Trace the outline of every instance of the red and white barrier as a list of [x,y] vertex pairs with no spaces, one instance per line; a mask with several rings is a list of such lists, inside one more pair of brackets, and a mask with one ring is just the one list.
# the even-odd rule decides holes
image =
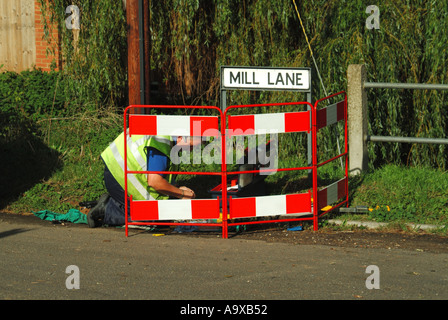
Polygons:
[[292,194],[284,195],[266,196],[242,198],[232,198],[230,201],[230,209],[229,213],[231,219],[268,216],[285,215],[311,214],[311,193],[305,193],[301,194]]
[[218,219],[220,215],[220,204],[218,199],[190,200],[185,200],[173,199],[171,200],[149,200],[131,201],[130,204],[131,219],[136,221],[153,220],[181,220],[204,219]]
[[347,191],[347,179],[346,177],[328,186],[324,189],[318,191],[318,205],[317,209],[319,210],[323,208],[331,205],[335,203],[340,199],[344,198],[347,194],[346,189]]
[[269,114],[242,115],[228,116],[228,127],[230,135],[248,135],[272,133],[306,132],[310,132],[311,128],[310,121],[310,111],[304,111],[302,112],[281,113]]
[[158,135],[181,136],[216,136],[220,132],[218,117],[216,116],[182,116],[160,115],[137,115],[131,114],[129,117],[129,135]]
[[335,103],[317,111],[317,130],[321,129],[322,128],[333,124],[339,121],[344,120],[345,112],[345,101],[341,101],[336,103]]
[[[207,224],[222,227],[223,237],[227,239],[229,226],[280,221],[313,221],[314,231],[318,228],[319,211],[327,206],[336,204],[330,211],[348,202],[347,135],[347,101],[344,91],[319,100],[314,105],[304,102],[262,105],[229,106],[223,113],[218,107],[180,106],[145,106],[149,108],[167,108],[212,109],[219,113],[219,116],[187,116],[167,115],[127,114],[128,109],[141,106],[130,106],[125,111],[124,130],[127,135],[209,136],[224,136],[250,135],[274,133],[306,132],[311,135],[313,162],[311,166],[296,168],[281,168],[285,171],[300,170],[311,170],[313,176],[312,189],[306,193],[239,198],[229,197],[227,191],[223,190],[222,199],[156,200],[134,201],[126,195],[126,201],[130,200],[130,211],[126,206],[126,236],[129,225],[184,224],[188,222],[177,222],[203,219],[207,220],[216,219],[221,222],[207,222]],[[317,163],[317,132],[320,128],[345,120],[345,151],[334,157],[321,163]],[[345,176],[346,177],[318,191],[317,169],[322,166],[344,156],[346,161]],[[274,106],[284,105],[301,105],[310,107],[308,111],[264,114],[232,115],[226,113],[233,108],[244,108]],[[225,161],[222,162],[220,172],[179,172],[175,174],[197,174],[220,175],[222,185],[226,185],[228,174],[241,174],[237,172],[228,172]],[[343,94],[344,100],[318,110],[319,103]],[[242,218],[268,217],[282,216],[282,220],[264,219],[255,219],[248,221]],[[221,139],[221,151],[225,154],[227,145],[225,139]],[[125,176],[144,172],[128,171],[125,159]]]

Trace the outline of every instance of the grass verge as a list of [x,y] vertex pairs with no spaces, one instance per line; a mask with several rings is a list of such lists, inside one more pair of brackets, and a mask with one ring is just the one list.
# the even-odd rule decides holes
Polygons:
[[[6,173],[12,181],[23,170],[32,172],[42,167],[46,167],[46,174],[36,175],[31,182],[28,176],[20,175],[17,179],[21,179],[26,188],[18,187],[7,190],[1,207],[3,211],[15,213],[29,213],[33,211],[48,210],[56,212],[65,212],[72,208],[77,208],[80,201],[96,199],[105,191],[102,175],[104,167],[100,158],[101,151],[122,131],[122,117],[112,112],[106,112],[99,114],[82,113],[68,118],[57,118],[43,119],[37,122],[35,130],[35,142],[29,145],[25,144],[22,154],[13,154],[9,159],[12,168]],[[48,153],[53,154],[52,163],[41,156]]]
[[[77,208],[80,201],[97,199],[105,190],[102,178],[103,164],[99,156],[104,149],[122,130],[122,117],[112,112],[105,112],[99,115],[85,113],[69,118],[58,118],[39,120],[33,140],[23,143],[23,149],[20,154],[15,154],[8,158],[13,170],[7,171],[4,181],[14,181],[13,172],[24,170],[26,174],[19,177],[22,182],[8,191],[2,202],[0,209],[12,213],[29,213],[33,211],[48,210],[59,212],[65,212],[72,208]],[[365,214],[331,214],[339,219],[360,220],[371,220],[381,222],[390,222],[395,225],[407,223],[433,224],[442,226],[448,224],[448,176],[446,172],[430,168],[415,168],[387,165],[350,180],[350,207],[365,206],[373,209]],[[276,194],[302,191],[306,186],[305,172],[289,175],[280,172],[270,176],[266,180],[268,192]],[[216,177],[200,176],[196,177],[182,177],[181,181],[203,187],[196,193],[203,197],[209,196],[207,192],[219,182]],[[333,174],[331,169],[320,174],[323,182],[334,180],[341,173]],[[291,165],[291,159],[286,161],[286,167]],[[38,169],[47,168],[39,175]]]
[[393,223],[399,225],[404,223],[431,224],[443,226],[448,224],[448,172],[430,168],[422,168],[387,165],[351,180],[350,191],[350,207],[365,206],[369,207],[369,212],[364,214],[345,214],[338,217],[343,219],[360,220],[368,220]]

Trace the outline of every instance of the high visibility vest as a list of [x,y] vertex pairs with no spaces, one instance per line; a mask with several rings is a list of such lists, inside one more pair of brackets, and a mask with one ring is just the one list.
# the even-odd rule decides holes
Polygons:
[[[132,135],[130,138],[127,134],[127,167],[128,171],[147,171],[147,158],[145,148],[152,147],[158,150],[164,154],[170,159],[170,153],[174,143],[171,136]],[[111,173],[118,183],[125,189],[125,185],[124,168],[125,164],[124,157],[124,133],[122,133],[102,152],[101,157]],[[128,195],[132,195],[132,200],[160,200],[167,199],[170,197],[158,193],[153,188],[148,186],[146,174],[128,174],[128,181],[127,183]],[[173,171],[171,160],[167,171]],[[168,182],[173,182],[171,173],[167,178]]]

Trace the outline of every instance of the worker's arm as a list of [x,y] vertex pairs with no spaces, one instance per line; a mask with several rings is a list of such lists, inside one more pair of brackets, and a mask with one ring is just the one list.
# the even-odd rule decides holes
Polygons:
[[[165,174],[155,174],[148,174],[147,179],[148,185],[154,189],[157,192],[161,194],[181,199],[190,199],[195,198],[194,192],[190,189],[186,187],[182,187],[178,188],[171,184],[164,178]],[[168,157],[156,149],[152,148],[148,148],[147,171],[167,171],[169,161]]]
[[190,189],[184,186],[179,188],[171,184],[160,175],[158,174],[148,174],[147,182],[150,187],[154,188],[156,192],[173,197],[181,199],[191,199],[195,198],[195,193]]

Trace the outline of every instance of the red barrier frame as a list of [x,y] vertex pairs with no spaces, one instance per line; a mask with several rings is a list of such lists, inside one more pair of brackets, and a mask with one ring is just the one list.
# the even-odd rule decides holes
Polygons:
[[[182,225],[211,226],[222,227],[222,238],[228,238],[228,227],[232,226],[269,223],[299,221],[313,221],[313,230],[318,230],[318,219],[327,213],[345,204],[348,206],[348,145],[347,140],[348,136],[347,129],[347,97],[345,92],[342,91],[316,101],[314,105],[308,102],[275,103],[271,104],[236,105],[227,107],[223,113],[220,109],[214,106],[185,106],[163,105],[132,105],[126,108],[124,113],[125,151],[124,149],[125,163],[124,173],[125,175],[125,203],[128,203],[128,198],[132,203],[132,197],[127,196],[127,178],[129,174],[143,173],[180,174],[215,175],[221,175],[221,185],[226,187],[228,175],[248,173],[258,173],[262,171],[279,171],[312,170],[312,178],[312,196],[310,217],[304,217],[252,221],[228,222],[227,193],[227,188],[222,188],[222,221],[219,223],[201,223],[146,221],[128,221],[130,217],[127,204],[125,207],[125,231],[127,237],[128,235],[128,225]],[[159,108],[172,109],[208,109],[218,111],[218,116],[221,120],[220,128],[221,140],[221,172],[178,172],[162,171],[158,172],[152,171],[129,171],[127,167],[127,136],[128,122],[127,117],[130,110],[135,108],[146,109],[155,109]],[[289,105],[304,105],[309,107],[309,111],[291,112],[289,114],[295,114],[292,119],[304,119],[306,115],[298,113],[304,112],[310,115],[311,119],[309,125],[290,122],[292,125],[287,127],[296,128],[300,130],[290,132],[311,132],[312,138],[312,165],[303,167],[268,169],[227,172],[226,153],[227,123],[230,123],[228,111],[237,108],[250,108],[274,106],[287,106]],[[318,163],[317,154],[317,134],[318,130],[325,126],[321,117],[324,114],[318,108],[319,104],[325,101],[341,95],[344,95],[343,104],[343,112],[340,112],[337,105],[336,122],[344,121],[345,150],[340,154],[327,160]],[[345,199],[329,209],[319,214],[320,206],[319,197],[322,195],[318,189],[317,174],[317,169],[342,157],[345,157],[345,177],[339,181],[344,180],[344,195]],[[145,126],[140,123],[138,134],[142,134],[146,132]],[[232,199],[230,197],[229,208],[231,212]],[[154,134],[154,131],[147,131]],[[217,201],[221,201],[218,196]],[[295,194],[298,195],[307,195],[305,194]],[[338,195],[338,202],[340,198]]]
[[[303,120],[304,116],[298,114],[306,113],[308,118],[309,124],[306,126],[301,124],[298,126],[299,130],[288,131],[286,128],[287,126],[285,122],[285,132],[305,132],[312,133],[312,124],[311,119],[314,106],[308,102],[290,102],[288,103],[255,104],[249,105],[235,105],[227,107],[224,113],[225,122],[231,124],[231,116],[227,114],[231,109],[242,108],[257,108],[261,107],[284,106],[289,106],[293,105],[300,106],[308,106],[310,110],[306,111],[289,112],[289,114],[295,115],[299,118]],[[229,226],[245,225],[267,223],[285,222],[300,221],[314,221],[314,217],[314,213],[310,212],[313,216],[313,217],[307,217],[276,219],[253,221],[244,221],[228,223]],[[273,171],[277,172],[281,171],[313,170],[313,166],[298,167],[288,168],[266,169],[253,170],[241,171],[227,172],[227,166],[225,163],[223,170],[225,172],[229,175],[249,173],[257,173],[262,171],[266,172]],[[244,117],[247,115],[237,115],[234,117]],[[232,206],[232,199],[230,199],[230,209]],[[296,195],[302,195],[301,193]],[[311,202],[310,207],[312,208]]]
[[[347,96],[344,90],[340,92],[336,93],[318,100],[315,103],[312,111],[313,113],[312,117],[313,127],[313,150],[312,154],[313,168],[313,185],[317,185],[317,169],[325,165],[342,157],[345,157],[345,200],[325,211],[320,214],[315,215],[313,223],[315,232],[317,230],[318,218],[346,204],[347,207],[349,203],[348,198],[348,141],[347,122],[348,118],[347,111]],[[344,97],[343,102],[343,119],[341,119],[341,114],[337,112],[337,122],[344,120],[344,152],[320,163],[318,163],[317,154],[317,134],[318,130],[325,126],[318,125],[318,112],[324,109],[318,110],[319,104],[325,101],[341,95]],[[320,210],[319,194],[317,187],[313,189],[313,197],[317,208],[316,213]],[[341,103],[339,102],[335,104]]]
[[[128,174],[146,174],[150,173],[165,174],[186,174],[209,175],[221,175],[223,184],[225,176],[220,172],[205,172],[161,171],[129,171],[127,165],[127,140],[128,124],[130,124],[127,117],[139,116],[146,117],[150,117],[152,116],[133,114],[128,112],[134,109],[138,109],[142,110],[147,109],[206,109],[218,111],[218,118],[223,119],[221,109],[214,106],[186,106],[164,105],[131,105],[126,108],[124,112],[124,151],[125,163],[124,167],[125,187],[125,230],[126,238],[128,235],[128,230],[130,225],[180,225],[211,226],[222,227],[223,238],[228,238],[227,229],[227,216],[226,207],[223,205],[223,218],[221,223],[207,223],[169,222],[151,221],[147,219],[149,221],[128,221],[131,218],[128,207],[128,203],[132,204],[132,196],[128,196]],[[135,134],[141,134],[153,135],[157,132],[151,127],[146,129],[142,122],[136,121],[138,129]],[[226,123],[222,122],[221,125],[221,132]],[[149,203],[156,200],[141,201]],[[215,199],[219,205],[220,198]],[[221,145],[222,151],[225,146]],[[189,118],[193,116],[185,116]]]

